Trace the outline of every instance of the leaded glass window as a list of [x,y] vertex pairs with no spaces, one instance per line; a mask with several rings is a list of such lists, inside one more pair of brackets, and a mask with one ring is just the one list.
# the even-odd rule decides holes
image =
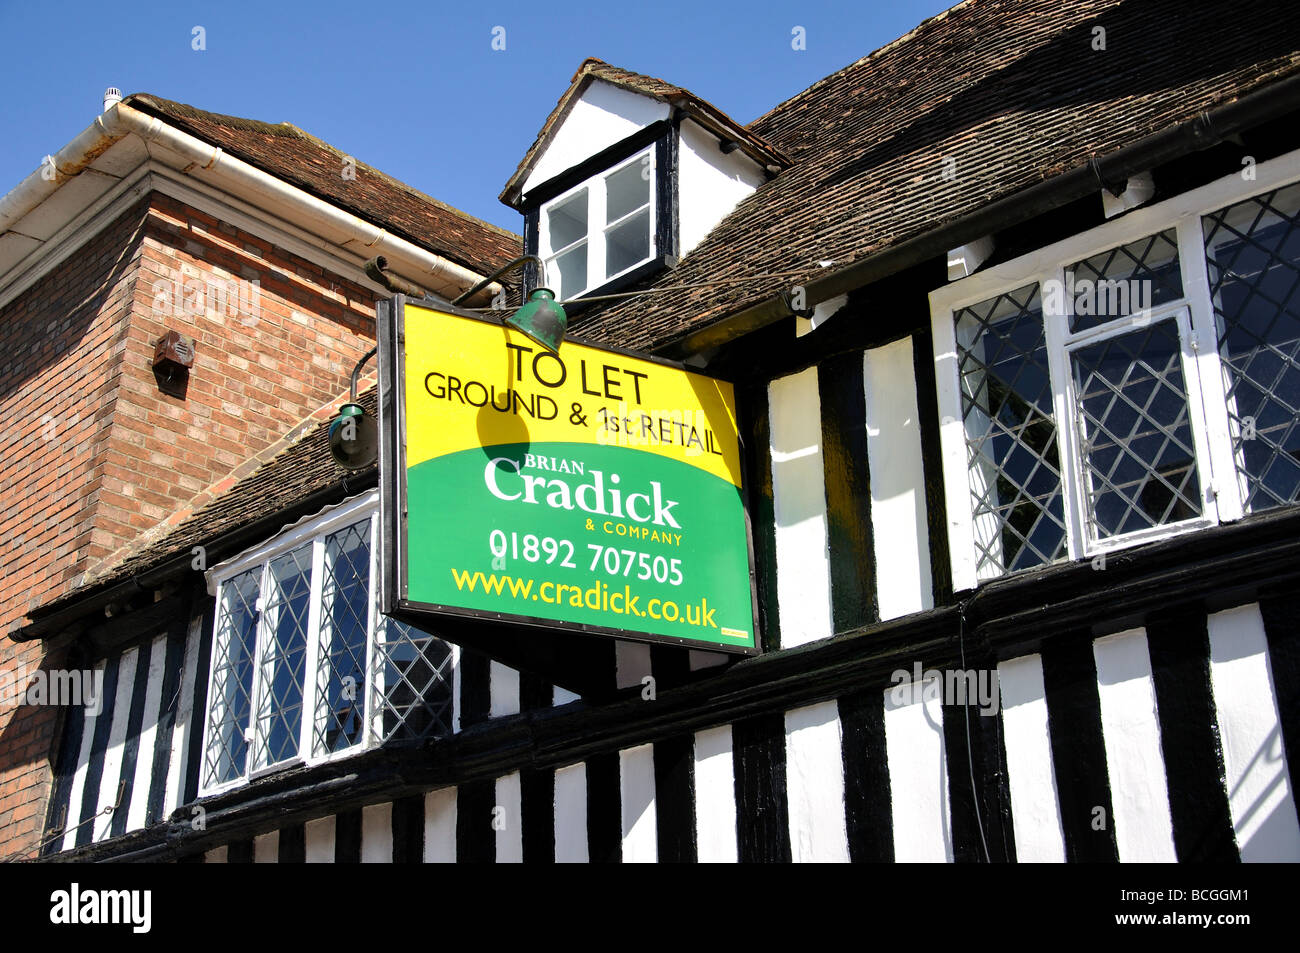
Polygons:
[[1009,571],[1052,562],[1064,553],[1066,537],[1057,436],[1038,285],[1029,285],[956,313],[963,420],[965,425],[979,577],[986,578]]
[[954,584],[966,588],[998,575],[1070,559],[1090,558],[1099,569],[1107,552],[1300,502],[1300,186],[1294,180],[1294,161],[1277,160],[1255,195],[1228,201],[1250,188],[1236,175],[959,281],[931,293]]
[[383,689],[375,694],[379,701],[375,728],[385,740],[414,742],[451,731],[452,714],[451,671],[454,661],[450,647],[440,640],[407,624],[385,617],[379,623],[376,639],[375,681]]
[[1255,511],[1300,502],[1300,228],[1300,184],[1237,203],[1203,218],[1208,273],[1232,430],[1233,448],[1247,511]]
[[1080,332],[1128,315],[1178,300],[1184,295],[1175,233],[1172,228],[1136,241],[1112,248],[1073,264],[1067,270],[1066,279],[1070,294],[1070,332]]
[[255,646],[260,614],[260,590],[261,568],[240,573],[223,585],[218,605],[209,697],[210,725],[204,759],[206,777],[214,784],[225,783],[241,777],[246,771],[248,745],[245,730],[250,717]]
[[1180,331],[1177,318],[1172,317],[1096,340],[1072,351],[1070,360],[1082,438],[1080,451],[1088,518],[1095,537],[1103,540],[1201,516],[1201,491],[1189,404],[1180,355]]
[[306,657],[311,566],[311,547],[305,545],[270,562],[266,575],[267,595],[260,633],[262,643],[255,736],[255,770],[290,759],[297,754],[302,721],[304,678]]
[[317,705],[315,748],[316,754],[337,752],[356,744],[361,738],[364,725],[365,673],[371,608],[369,522],[365,521],[344,528],[325,537],[319,659],[319,676],[322,687]]
[[452,730],[453,648],[429,633],[382,616],[375,604],[375,513],[355,504],[323,519],[315,536],[299,528],[264,547],[265,557],[246,556],[222,575],[218,588],[202,786],[206,793],[280,766],[326,759],[382,744],[417,743]]

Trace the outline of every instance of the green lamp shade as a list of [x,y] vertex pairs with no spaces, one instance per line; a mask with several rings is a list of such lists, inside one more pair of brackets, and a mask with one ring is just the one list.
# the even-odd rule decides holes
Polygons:
[[349,403],[341,407],[339,415],[331,422],[329,430],[329,446],[332,457],[339,465],[352,470],[364,469],[374,464],[377,458],[378,446],[377,424],[373,417],[368,416],[359,404]]
[[503,323],[519,331],[550,351],[557,352],[567,330],[567,317],[563,309],[554,299],[554,292],[545,288],[538,288],[532,292],[528,302]]

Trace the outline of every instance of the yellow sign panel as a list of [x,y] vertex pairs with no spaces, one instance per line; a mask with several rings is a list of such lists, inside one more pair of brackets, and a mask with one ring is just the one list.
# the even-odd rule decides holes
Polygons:
[[457,317],[406,303],[406,407],[427,409],[429,413],[411,414],[407,434],[407,466],[471,447],[522,443],[574,442],[629,447],[680,460],[741,486],[733,390],[731,384],[650,361],[570,342],[563,343],[560,354],[550,353],[525,336],[503,325]]

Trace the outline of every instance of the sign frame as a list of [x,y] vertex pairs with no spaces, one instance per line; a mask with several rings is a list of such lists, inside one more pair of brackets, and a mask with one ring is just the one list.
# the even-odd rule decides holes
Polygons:
[[[737,439],[741,477],[740,500],[743,517],[752,625],[752,645],[734,646],[675,636],[409,600],[408,595],[406,448],[405,354],[406,304],[500,327],[499,312],[481,314],[458,308],[432,295],[421,299],[400,294],[378,303],[376,317],[378,335],[380,462],[380,612],[445,637],[515,667],[541,671],[563,687],[580,686],[579,691],[592,691],[608,679],[607,665],[599,664],[598,642],[612,639],[685,648],[743,658],[762,654],[762,637],[757,590],[751,503],[753,486],[742,425],[746,418],[736,399]],[[627,357],[694,374],[701,373],[678,362],[624,349],[595,344],[567,335],[566,341],[614,355]],[[732,385],[736,394],[741,390],[732,382],[712,374],[700,374]]]

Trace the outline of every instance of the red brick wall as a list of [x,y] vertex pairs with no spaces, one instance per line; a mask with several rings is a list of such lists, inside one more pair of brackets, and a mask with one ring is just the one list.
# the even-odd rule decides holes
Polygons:
[[[15,438],[0,462],[0,672],[60,663],[57,654],[47,660],[41,643],[16,643],[4,637],[26,614],[117,563],[158,532],[159,524],[345,390],[353,363],[374,343],[372,294],[264,241],[156,193],[134,206],[0,312],[0,415]],[[0,699],[0,859],[33,849],[43,827],[59,709],[13,704]],[[184,399],[161,392],[152,367],[154,344],[169,329],[194,339],[195,357]],[[225,303],[211,291],[227,290]]]
[[[346,390],[351,368],[374,343],[373,295],[309,263],[164,196],[155,196],[149,213],[113,424],[106,455],[104,485],[98,504],[95,542],[117,562],[140,532],[151,530],[204,488],[226,476],[243,461],[285,435],[302,420]],[[155,342],[171,329],[195,341],[195,361],[184,400],[161,392],[152,369]],[[226,300],[212,292],[226,289]]]
[[[3,637],[29,608],[62,589],[66,580],[85,567],[102,467],[99,463],[110,426],[121,336],[129,315],[143,237],[146,202],[141,201],[0,313],[0,415],[16,438],[0,457],[0,554],[0,672],[34,671],[44,662],[42,643],[15,643]],[[11,698],[0,699],[0,859],[35,842],[40,835],[50,780],[48,764],[59,711],[52,707],[14,706]]]

